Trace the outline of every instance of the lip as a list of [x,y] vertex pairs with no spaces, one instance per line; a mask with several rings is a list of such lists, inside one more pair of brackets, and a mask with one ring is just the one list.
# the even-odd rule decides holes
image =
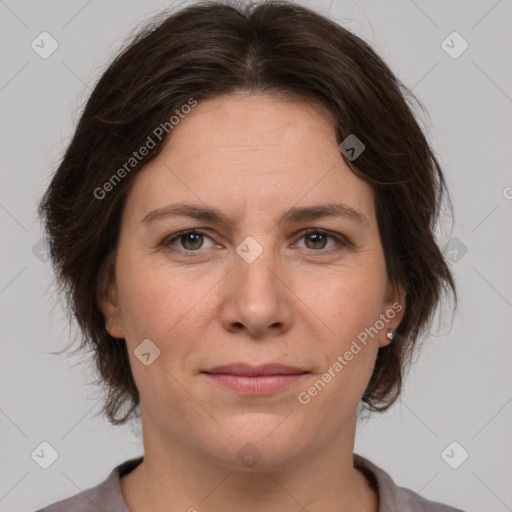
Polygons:
[[285,389],[303,378],[308,372],[295,367],[274,363],[255,366],[242,363],[236,363],[225,365],[217,366],[203,372],[211,381],[225,388],[247,395],[268,395]]
[[204,371],[204,373],[213,374],[227,374],[241,376],[253,376],[286,375],[296,375],[303,374],[308,372],[299,368],[278,363],[270,363],[259,365],[252,365],[244,363],[230,363],[232,364],[221,365]]

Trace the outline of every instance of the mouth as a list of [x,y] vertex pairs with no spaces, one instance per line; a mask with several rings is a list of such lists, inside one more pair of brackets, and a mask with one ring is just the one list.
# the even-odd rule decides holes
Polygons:
[[285,389],[296,383],[311,372],[309,372],[296,367],[273,363],[263,365],[255,366],[242,363],[236,363],[227,365],[218,366],[202,372],[210,380],[217,385],[248,396],[259,395],[268,395]]

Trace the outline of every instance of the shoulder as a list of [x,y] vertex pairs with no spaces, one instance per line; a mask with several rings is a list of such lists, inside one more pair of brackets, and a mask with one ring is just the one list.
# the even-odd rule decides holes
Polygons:
[[134,469],[142,460],[142,457],[131,459],[119,465],[113,469],[106,480],[95,486],[63,500],[47,506],[36,512],[95,512],[102,510],[112,512],[129,512],[121,493],[120,482],[120,477]]
[[375,486],[379,496],[379,507],[378,512],[394,512],[399,509],[402,512],[464,512],[464,511],[441,503],[428,500],[422,497],[417,493],[409,489],[397,486],[394,482],[389,474],[371,462],[360,455],[354,454],[354,463],[355,467],[362,471]]

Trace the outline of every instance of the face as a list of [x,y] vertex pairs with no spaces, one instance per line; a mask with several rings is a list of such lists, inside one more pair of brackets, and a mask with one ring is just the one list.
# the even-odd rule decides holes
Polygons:
[[[340,154],[330,114],[321,106],[273,96],[239,94],[201,102],[174,128],[162,152],[137,175],[125,204],[116,261],[115,279],[102,305],[109,334],[127,341],[133,375],[140,393],[143,427],[162,445],[179,445],[228,467],[242,469],[244,451],[263,456],[259,465],[267,469],[282,467],[321,452],[351,432],[361,398],[371,375],[379,346],[387,345],[386,328],[398,326],[401,316],[395,303],[403,302],[403,292],[394,290],[388,282],[371,187],[352,173]],[[254,367],[271,363],[295,368],[295,375],[283,375],[283,368],[267,368],[268,375]],[[222,365],[250,365],[258,376],[241,376],[244,369],[230,368],[214,373]]]

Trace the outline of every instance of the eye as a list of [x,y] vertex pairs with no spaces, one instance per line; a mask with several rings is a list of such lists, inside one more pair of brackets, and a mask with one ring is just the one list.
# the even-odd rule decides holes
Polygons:
[[[174,250],[181,250],[185,252],[198,252],[202,249],[212,248],[210,247],[204,247],[205,238],[211,240],[206,234],[198,230],[187,230],[175,234],[165,239],[162,245],[167,249]],[[175,247],[178,243],[182,247]]]
[[[305,242],[306,249],[310,249],[316,251],[326,250],[326,252],[330,252],[338,250],[349,245],[348,241],[340,235],[330,234],[320,229],[309,229],[304,232],[301,237]],[[329,238],[335,242],[329,247],[327,247]]]
[[[182,231],[169,236],[162,242],[162,246],[167,250],[190,255],[194,254],[199,256],[204,250],[211,249],[214,245],[213,240],[201,230],[195,229]],[[305,249],[317,252],[332,253],[352,245],[343,235],[332,234],[320,229],[311,228],[303,232],[299,240],[305,240],[305,247],[298,247],[301,249]],[[210,240],[210,245],[205,247],[205,240]],[[329,247],[329,240],[331,240],[331,244]]]

